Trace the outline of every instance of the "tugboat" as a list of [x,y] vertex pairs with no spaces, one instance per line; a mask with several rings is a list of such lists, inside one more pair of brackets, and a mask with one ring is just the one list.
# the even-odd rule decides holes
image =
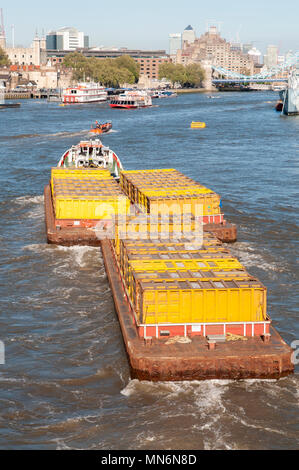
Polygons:
[[111,215],[115,210],[126,213],[130,203],[128,199],[122,192],[118,183],[123,166],[117,155],[108,147],[104,146],[99,139],[85,141],[81,141],[64,152],[59,161],[57,166],[51,169],[51,181],[45,186],[44,193],[47,242],[65,246],[78,245],[86,245],[99,246],[101,242],[98,235],[99,224],[103,223],[103,230],[106,231],[106,219],[111,220]]
[[95,122],[96,127],[92,128],[91,127],[90,133],[92,134],[99,135],[104,133],[108,133],[112,128],[112,122],[110,121],[108,121],[104,123],[98,123],[98,121]]
[[118,181],[120,177],[120,172],[123,168],[120,160],[116,154],[108,147],[103,145],[100,139],[86,141],[81,141],[64,152],[58,163],[58,168],[66,168],[70,169],[85,168],[95,168],[108,169],[113,177]]

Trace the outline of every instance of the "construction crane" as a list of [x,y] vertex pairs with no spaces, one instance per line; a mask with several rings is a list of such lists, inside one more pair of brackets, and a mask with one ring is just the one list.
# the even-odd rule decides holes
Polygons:
[[3,10],[1,7],[0,12],[0,46],[5,47],[6,43],[6,39],[4,25]]

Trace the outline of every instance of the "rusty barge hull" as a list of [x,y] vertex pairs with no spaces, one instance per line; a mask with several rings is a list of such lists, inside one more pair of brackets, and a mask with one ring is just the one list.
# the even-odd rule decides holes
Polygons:
[[[291,359],[293,351],[283,340],[275,329],[271,326],[271,339],[269,343],[263,342],[259,337],[250,338],[245,342],[241,341],[225,343],[217,343],[216,350],[208,350],[206,338],[198,336],[193,338],[190,344],[177,343],[166,345],[167,339],[153,339],[150,343],[139,336],[132,309],[127,296],[110,240],[99,240],[92,228],[82,227],[65,227],[57,228],[56,224],[50,185],[47,185],[44,190],[45,218],[48,243],[66,246],[80,245],[101,246],[106,270],[113,296],[131,371],[131,377],[141,380],[158,381],[202,380],[213,379],[278,379],[293,372],[294,366]],[[236,235],[235,226],[230,227],[226,225],[219,229],[230,231],[218,233],[217,237],[223,241],[232,241]],[[210,224],[205,228],[214,233],[217,228],[210,226],[218,224]]]
[[95,232],[91,228],[81,227],[61,227],[61,230],[57,229],[55,221],[55,217],[52,198],[51,191],[49,183],[44,189],[44,198],[45,220],[46,228],[47,240],[49,244],[53,244],[65,246],[72,246],[76,245],[87,246],[85,245],[94,246],[100,246],[101,242],[96,236]]
[[[55,218],[53,203],[50,185],[48,184],[44,189],[44,197],[45,217],[47,240],[49,244],[55,244],[65,246],[81,245],[100,246],[101,242],[97,237],[94,230],[89,227],[63,227],[57,228]],[[205,231],[211,232],[215,236],[222,242],[227,243],[234,243],[237,239],[237,228],[235,224],[227,223],[226,224],[220,223],[211,223],[203,226]]]
[[209,350],[206,339],[202,337],[194,337],[189,344],[174,343],[166,345],[167,340],[153,339],[149,342],[144,340],[139,337],[132,309],[127,297],[110,240],[102,241],[101,246],[106,270],[113,296],[131,371],[131,377],[141,380],[156,381],[169,381],[223,379],[239,380],[244,379],[278,379],[288,375],[294,371],[294,366],[291,359],[293,351],[283,340],[276,330],[271,325],[271,338],[269,342],[264,342],[260,337],[250,338],[245,341],[218,343],[215,350]]

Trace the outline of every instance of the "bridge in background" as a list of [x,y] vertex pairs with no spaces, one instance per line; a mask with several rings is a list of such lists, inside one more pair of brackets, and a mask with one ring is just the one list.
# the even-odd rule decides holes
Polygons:
[[[219,66],[212,65],[211,69],[218,74],[218,77],[212,78],[212,83],[216,85],[216,84],[235,83],[258,83],[287,82],[287,78],[273,78],[279,76],[284,72],[288,70],[292,67],[299,65],[299,50],[296,53],[290,56],[286,62],[277,66],[254,75],[248,76],[240,73],[234,72]],[[227,78],[220,78],[225,77]]]
[[248,83],[260,83],[287,82],[288,80],[287,78],[283,78],[277,79],[276,78],[272,79],[261,79],[263,78],[257,79],[253,79],[250,77],[246,78],[248,79],[239,78],[241,79],[233,78],[235,79],[212,79],[212,83],[215,84],[237,83],[243,84]]

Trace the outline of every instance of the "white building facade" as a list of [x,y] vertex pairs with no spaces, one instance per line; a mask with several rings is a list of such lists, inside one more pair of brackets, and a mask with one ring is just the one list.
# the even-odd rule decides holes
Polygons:
[[264,63],[268,69],[271,69],[273,67],[277,66],[278,62],[278,47],[274,45],[269,45],[267,48],[267,53],[264,57]]
[[75,28],[71,27],[65,27],[55,31],[51,31],[47,34],[46,41],[46,46],[47,50],[76,50],[77,48],[81,48],[88,47],[89,40],[87,35],[86,37],[83,32],[79,31]]
[[191,44],[194,43],[195,39],[196,39],[196,35],[195,31],[192,27],[191,25],[188,25],[183,32],[182,37],[182,42],[184,43],[185,41]]
[[180,33],[173,33],[169,34],[169,52],[170,56],[176,56],[177,50],[181,49],[182,47],[182,34]]

